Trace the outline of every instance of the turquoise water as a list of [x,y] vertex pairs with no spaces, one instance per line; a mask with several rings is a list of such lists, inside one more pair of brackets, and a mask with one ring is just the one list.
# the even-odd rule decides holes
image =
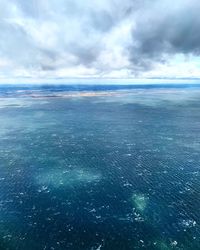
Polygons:
[[87,249],[124,250],[135,249],[166,250],[173,249],[196,250],[200,249],[200,106],[200,90],[188,89],[154,89],[118,90],[117,94],[97,96],[53,97],[45,96],[45,89],[41,90],[43,95],[39,98],[31,98],[28,93],[21,95],[14,92],[0,96],[0,250],[20,250]]

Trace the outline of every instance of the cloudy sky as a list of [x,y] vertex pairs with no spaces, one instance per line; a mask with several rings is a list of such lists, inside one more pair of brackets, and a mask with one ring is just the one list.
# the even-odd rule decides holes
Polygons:
[[197,81],[200,76],[200,0],[83,0],[0,0],[0,83],[13,82],[66,82],[72,79],[116,79],[120,82],[124,79],[134,82],[138,79],[156,81]]

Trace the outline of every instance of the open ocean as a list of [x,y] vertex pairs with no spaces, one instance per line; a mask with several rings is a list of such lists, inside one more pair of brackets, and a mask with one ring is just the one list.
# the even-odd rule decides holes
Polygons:
[[136,249],[159,250],[200,250],[200,86],[176,85],[118,86],[68,85],[18,86],[6,85],[0,87],[0,250],[131,250]]

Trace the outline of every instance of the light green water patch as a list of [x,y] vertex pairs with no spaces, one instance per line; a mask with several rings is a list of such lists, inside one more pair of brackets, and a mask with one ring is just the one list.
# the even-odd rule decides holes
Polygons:
[[134,193],[131,198],[132,203],[136,209],[140,212],[144,212],[145,208],[146,209],[149,199],[149,197],[148,197],[143,194],[138,194]]
[[[38,111],[40,112],[35,111],[27,112],[22,112],[22,110],[18,111],[13,109],[12,113],[8,113],[3,110],[2,112],[0,108],[1,113],[0,118],[0,139],[7,139],[10,135],[10,134],[15,132],[16,131],[17,131],[16,138],[19,133],[31,133],[35,132],[39,129],[44,129],[44,127],[46,131],[50,128],[57,126],[58,126],[59,120],[53,120],[50,113],[50,115],[48,115],[43,111]],[[41,134],[38,135],[41,136]]]
[[97,182],[100,181],[101,177],[100,173],[90,170],[86,170],[78,168],[77,169],[63,170],[57,169],[51,170],[41,173],[40,174],[36,176],[36,183],[43,186],[43,189],[47,189],[50,186],[56,188],[63,187],[61,186],[69,187],[73,187],[93,182]]
[[180,249],[178,250],[183,249],[178,246],[179,245],[177,241],[176,240],[172,241],[168,244],[163,240],[164,241],[159,240],[161,241],[155,241],[154,244],[156,247],[156,249],[161,250],[171,250],[178,249],[176,250]]
[[178,245],[177,241],[174,241],[170,243],[170,244],[169,246],[166,242],[162,241],[158,241],[160,242],[156,242],[157,249],[160,250],[167,250],[180,249],[178,246]]
[[198,102],[199,98],[200,91],[196,89],[195,90],[175,89],[144,89],[138,90],[134,89],[134,90],[123,91],[123,90],[116,91],[118,95],[108,96],[99,98],[94,102],[102,102],[100,101],[109,102],[116,102],[124,104],[137,104],[145,106],[153,107],[160,106],[166,106],[166,104],[179,105],[185,105],[192,101],[194,101]]
[[168,247],[166,243],[164,242],[160,242],[157,244],[157,248],[160,250],[170,250],[173,248]]
[[179,141],[180,145],[180,146],[184,146],[187,150],[187,148],[192,149],[196,151],[200,151],[200,143],[198,142],[192,141],[194,142],[186,143],[188,144],[184,143],[184,145],[181,141],[181,144]]
[[32,98],[33,99],[29,98],[0,98],[0,109],[3,108],[16,108],[29,107],[35,104],[44,104],[48,103],[48,101],[43,99],[38,99],[36,100]]

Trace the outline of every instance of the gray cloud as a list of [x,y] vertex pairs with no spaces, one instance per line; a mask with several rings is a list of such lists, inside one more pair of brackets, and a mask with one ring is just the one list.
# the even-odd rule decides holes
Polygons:
[[199,14],[200,8],[200,2],[196,0],[178,0],[172,3],[170,0],[164,0],[162,1],[146,2],[142,9],[141,9],[136,13],[135,20],[136,24],[132,34],[132,43],[129,48],[130,50],[130,58],[134,65],[140,69],[145,70],[152,66],[156,62],[164,62],[172,55],[178,53],[200,55],[200,34],[199,30],[200,24],[200,18]]
[[49,0],[45,1],[35,0],[26,1],[22,0],[0,0],[0,75],[11,77],[25,76],[30,77],[49,77],[67,77],[75,74],[96,76],[101,75],[122,77],[129,77],[140,75],[152,69],[158,64],[165,65],[174,55],[179,54],[199,56],[200,52],[200,19],[199,15],[200,5],[199,0],[178,0],[172,4],[171,0],[123,0],[98,0],[94,1],[90,0],[81,1],[77,0]]

